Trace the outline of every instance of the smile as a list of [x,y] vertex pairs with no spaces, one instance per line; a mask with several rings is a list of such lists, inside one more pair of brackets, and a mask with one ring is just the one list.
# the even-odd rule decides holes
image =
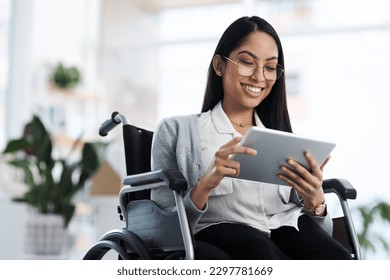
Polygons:
[[260,93],[262,89],[263,88],[251,86],[244,84],[242,84],[242,87],[248,91],[252,92],[253,93]]

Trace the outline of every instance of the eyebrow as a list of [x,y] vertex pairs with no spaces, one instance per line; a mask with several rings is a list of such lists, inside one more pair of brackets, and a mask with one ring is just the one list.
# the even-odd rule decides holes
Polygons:
[[[237,54],[242,54],[244,53],[249,55],[256,59],[258,59],[258,57],[253,53],[249,51],[245,50],[241,51]],[[267,58],[266,61],[275,60],[275,59],[278,60],[278,57],[274,56]]]

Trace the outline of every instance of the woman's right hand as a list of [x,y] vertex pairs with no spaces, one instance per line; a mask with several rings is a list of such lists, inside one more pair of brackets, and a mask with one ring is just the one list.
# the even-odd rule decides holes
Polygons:
[[231,176],[233,177],[238,175],[240,171],[240,163],[231,159],[233,154],[244,154],[254,156],[257,154],[257,151],[251,148],[247,147],[240,146],[237,144],[241,141],[242,137],[236,137],[224,145],[216,152],[213,160],[209,167],[205,173],[192,190],[191,194],[191,198],[193,202],[199,209],[203,209],[208,199],[210,192],[219,185],[222,179],[226,176]]

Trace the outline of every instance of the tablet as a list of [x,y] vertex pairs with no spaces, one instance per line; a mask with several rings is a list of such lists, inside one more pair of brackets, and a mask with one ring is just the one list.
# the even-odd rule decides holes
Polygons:
[[280,173],[280,166],[286,163],[286,159],[293,159],[305,167],[310,170],[310,168],[304,155],[305,150],[310,152],[320,167],[335,147],[335,143],[328,142],[300,136],[295,134],[276,130],[256,127],[252,127],[244,136],[239,145],[250,147],[257,150],[257,155],[253,156],[238,154],[234,154],[232,158],[240,163],[240,173],[236,178],[282,185],[288,184],[276,176]]

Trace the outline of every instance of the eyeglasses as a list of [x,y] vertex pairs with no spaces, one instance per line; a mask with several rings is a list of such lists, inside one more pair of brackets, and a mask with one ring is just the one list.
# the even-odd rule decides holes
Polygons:
[[[233,63],[237,65],[237,70],[238,74],[242,76],[249,77],[253,75],[257,70],[258,69],[258,65],[253,61],[247,60],[240,60],[236,62],[225,56],[222,57]],[[264,77],[268,80],[275,81],[280,78],[280,77],[284,71],[283,67],[279,64],[269,63],[263,66],[263,73]]]

